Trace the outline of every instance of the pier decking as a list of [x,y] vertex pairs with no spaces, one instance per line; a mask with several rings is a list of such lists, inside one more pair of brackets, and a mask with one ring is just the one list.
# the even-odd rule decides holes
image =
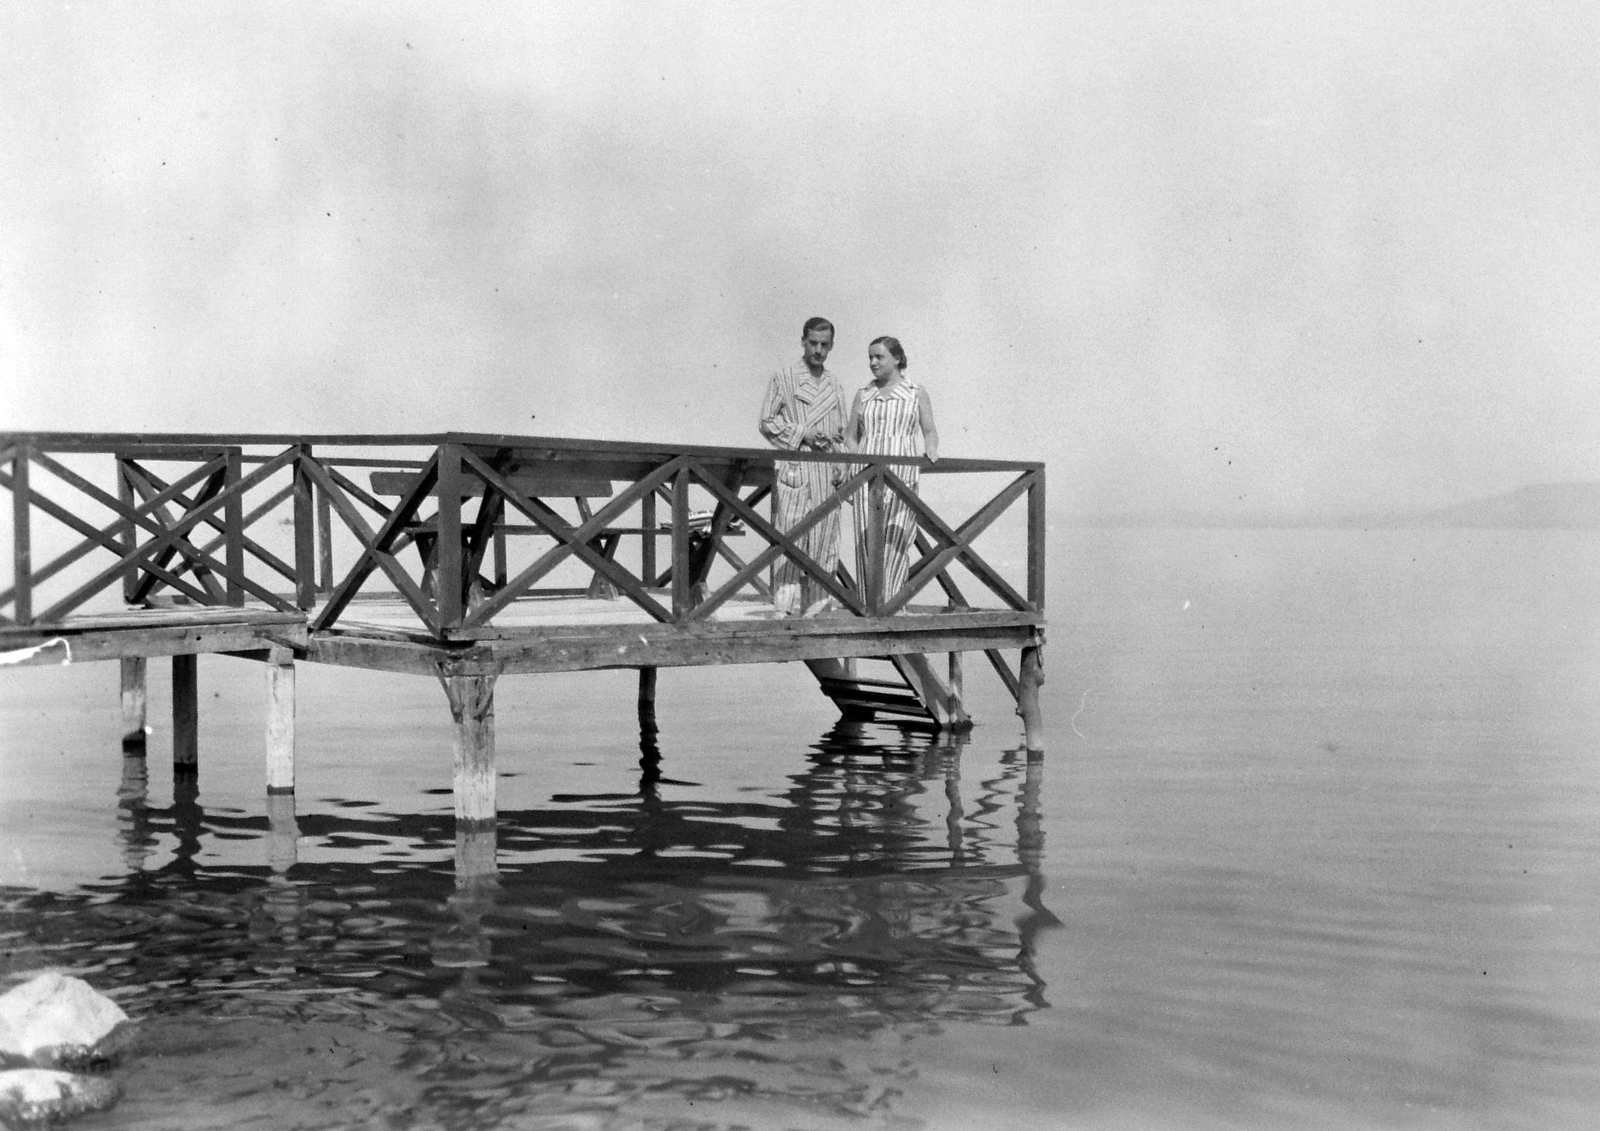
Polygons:
[[[0,484],[10,492],[10,586],[0,593],[0,666],[121,660],[125,742],[143,743],[147,660],[172,656],[175,768],[190,772],[198,763],[195,656],[214,652],[266,662],[268,791],[293,793],[295,662],[327,663],[438,677],[455,718],[457,823],[477,825],[494,819],[493,693],[497,678],[514,674],[613,668],[639,669],[641,722],[652,714],[657,667],[803,661],[846,715],[893,714],[946,730],[970,725],[961,698],[964,653],[984,654],[1016,700],[1031,757],[1043,752],[1037,708],[1044,626],[1044,465],[1032,462],[950,459],[939,461],[473,434],[341,436],[0,433]],[[904,499],[917,521],[917,555],[899,592],[884,592],[883,538],[871,537],[863,560],[828,569],[800,549],[799,535],[847,503],[877,519],[890,495]],[[838,491],[788,532],[776,530],[767,507],[779,459],[843,464]],[[766,578],[779,560],[792,561],[832,599],[828,611],[811,618],[776,618]],[[983,501],[957,522],[896,475],[897,466],[920,462],[923,483],[1001,477],[999,489],[963,493]],[[1004,561],[974,543],[1008,519],[1017,552]],[[856,658],[889,658],[903,682],[863,679],[853,669]],[[928,659],[946,653],[943,672]]]

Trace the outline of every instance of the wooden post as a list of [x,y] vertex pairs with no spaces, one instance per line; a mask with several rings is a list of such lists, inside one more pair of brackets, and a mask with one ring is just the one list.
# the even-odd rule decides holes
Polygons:
[[173,761],[175,774],[195,774],[198,769],[198,681],[197,656],[193,654],[172,656]]
[[30,496],[29,480],[30,452],[26,443],[16,447],[12,462],[14,613],[17,625],[28,625],[32,619]]
[[274,793],[269,789],[266,805],[268,824],[267,851],[269,868],[274,873],[282,874],[297,863],[297,845],[299,833],[297,821],[295,797],[292,792]]
[[685,466],[674,475],[672,493],[671,543],[672,563],[671,567],[673,612],[675,618],[682,619],[692,608],[689,521],[689,471]]
[[144,753],[146,742],[147,708],[147,672],[148,662],[145,657],[125,657],[120,662],[120,681],[122,724],[122,748],[125,753]]
[[867,484],[867,538],[868,562],[857,564],[863,576],[865,603],[870,614],[877,615],[885,599],[884,587],[885,577],[885,542],[886,486],[881,478],[874,478]]
[[122,773],[117,795],[119,813],[117,819],[124,864],[130,872],[142,871],[145,861],[152,853],[155,839],[149,830],[148,801],[148,766],[142,750],[136,754],[124,754],[122,765]]
[[[245,591],[239,580],[243,576],[245,564],[243,493],[235,493],[223,504],[225,540],[225,562],[227,573],[225,589],[227,602],[230,606],[242,607],[245,603]],[[225,452],[224,490],[232,490],[242,481],[242,449],[233,446]]]
[[[118,499],[129,511],[135,508],[134,493],[127,466],[127,462],[119,456],[116,460]],[[138,535],[136,525],[130,520],[123,520],[118,527],[118,540],[125,553],[130,553],[136,548]],[[137,569],[131,569],[124,573],[122,580],[123,600],[131,603],[138,589],[139,573]]]
[[1041,646],[1036,644],[1025,647],[1021,650],[1021,663],[1018,680],[1017,712],[1023,719],[1025,734],[1025,744],[1029,761],[1042,760],[1044,749],[1044,735],[1039,699],[1039,688],[1044,682],[1042,663]]
[[497,590],[504,589],[508,582],[508,568],[506,535],[503,523],[499,523],[495,527],[493,534],[493,579]]
[[641,528],[644,532],[641,537],[641,576],[646,587],[653,588],[657,581],[656,558],[656,496],[653,490],[644,495],[641,501]]
[[303,610],[312,609],[316,602],[317,581],[315,496],[314,483],[304,465],[311,452],[310,445],[300,445],[292,468],[293,497],[294,563],[297,607]]
[[437,537],[434,555],[436,566],[434,596],[439,616],[439,627],[459,627],[464,617],[464,585],[462,523],[462,462],[459,447],[444,443],[438,450],[437,515]]
[[268,795],[293,794],[295,786],[295,689],[296,675],[293,650],[282,647],[272,647],[269,652],[266,673],[267,714],[266,723],[266,782]]
[[648,717],[652,722],[655,717],[655,710],[658,668],[652,667],[642,667],[638,669],[639,677],[637,704],[639,718],[642,722]]
[[1040,470],[1034,471],[1028,487],[1028,599],[1035,609],[1042,612],[1045,607],[1046,580],[1045,563],[1047,532],[1044,471]]
[[949,710],[952,717],[965,717],[963,698],[963,654],[958,651],[949,652],[948,663]]
[[493,694],[496,677],[491,675],[440,675],[455,724],[454,757],[455,817],[458,829],[492,825],[496,816],[496,792]]
[[322,592],[331,592],[334,586],[332,548],[332,509],[331,500],[326,490],[319,487],[316,492],[318,547],[319,587]]
[[[455,884],[458,889],[477,890],[492,886],[498,875],[497,860],[497,830],[494,823],[483,824],[466,827],[458,823],[455,832]],[[483,947],[487,952],[487,939]]]

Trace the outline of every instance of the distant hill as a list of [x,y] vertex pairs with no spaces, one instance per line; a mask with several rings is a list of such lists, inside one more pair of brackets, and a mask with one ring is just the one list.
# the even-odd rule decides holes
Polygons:
[[1065,514],[1054,516],[1062,525],[1097,527],[1288,528],[1519,528],[1600,529],[1600,482],[1578,482],[1531,485],[1503,495],[1436,509],[1374,512],[1339,515],[1311,515],[1279,513],[1216,513],[1154,510]]
[[1530,485],[1507,494],[1430,511],[1415,516],[1415,521],[1406,525],[1453,527],[1542,527],[1580,529],[1600,528],[1600,481]]

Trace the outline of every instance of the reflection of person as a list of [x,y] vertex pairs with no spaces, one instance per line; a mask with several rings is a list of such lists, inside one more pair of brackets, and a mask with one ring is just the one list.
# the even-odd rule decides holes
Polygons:
[[[834,329],[828,320],[817,316],[806,321],[802,330],[803,363],[781,369],[771,377],[761,414],[760,431],[776,448],[800,451],[835,452],[843,450],[846,413],[843,392],[836,377],[823,365],[833,345]],[[842,477],[843,467],[837,464],[781,461],[775,465],[775,526],[784,533],[827,500]],[[827,604],[827,592],[787,556],[773,569],[773,604],[781,616],[809,615],[821,611]],[[840,526],[838,509],[798,538],[798,547],[831,575],[836,567]]]
[[[905,456],[925,454],[930,462],[938,459],[939,440],[927,391],[905,378],[906,354],[895,337],[879,337],[869,345],[868,360],[874,380],[855,396],[846,430],[848,446],[860,453]],[[869,604],[876,605],[891,597],[905,584],[917,523],[906,502],[879,482],[870,490],[880,497],[883,517],[883,569],[881,583],[869,593]],[[867,584],[869,555],[868,542],[870,508],[866,496],[858,495],[854,506],[857,564],[864,589]],[[888,468],[914,492],[918,487],[918,465],[894,464]]]

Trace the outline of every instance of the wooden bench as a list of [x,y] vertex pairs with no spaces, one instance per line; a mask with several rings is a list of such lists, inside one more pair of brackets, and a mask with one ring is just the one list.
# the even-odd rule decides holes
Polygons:
[[[553,475],[546,471],[533,473],[513,468],[507,475],[508,482],[529,498],[571,498],[576,502],[582,523],[592,519],[591,500],[611,497],[614,493],[611,480],[584,476]],[[490,584],[501,588],[507,581],[505,537],[510,536],[549,536],[546,531],[536,525],[516,525],[498,522],[493,532],[494,578]],[[422,520],[407,527],[406,531],[417,545],[427,574],[423,588],[431,593],[431,572],[437,540],[435,520]],[[383,496],[407,496],[417,480],[417,473],[405,471],[375,471],[370,476],[373,494]],[[622,536],[626,534],[644,534],[643,527],[608,527],[590,540],[589,545],[608,560],[613,560]],[[595,598],[615,599],[616,593],[610,582],[597,572],[585,590],[541,590],[549,595],[582,595]],[[462,484],[461,498],[481,498],[485,492],[482,481],[470,480]],[[437,484],[429,494],[437,496]]]

